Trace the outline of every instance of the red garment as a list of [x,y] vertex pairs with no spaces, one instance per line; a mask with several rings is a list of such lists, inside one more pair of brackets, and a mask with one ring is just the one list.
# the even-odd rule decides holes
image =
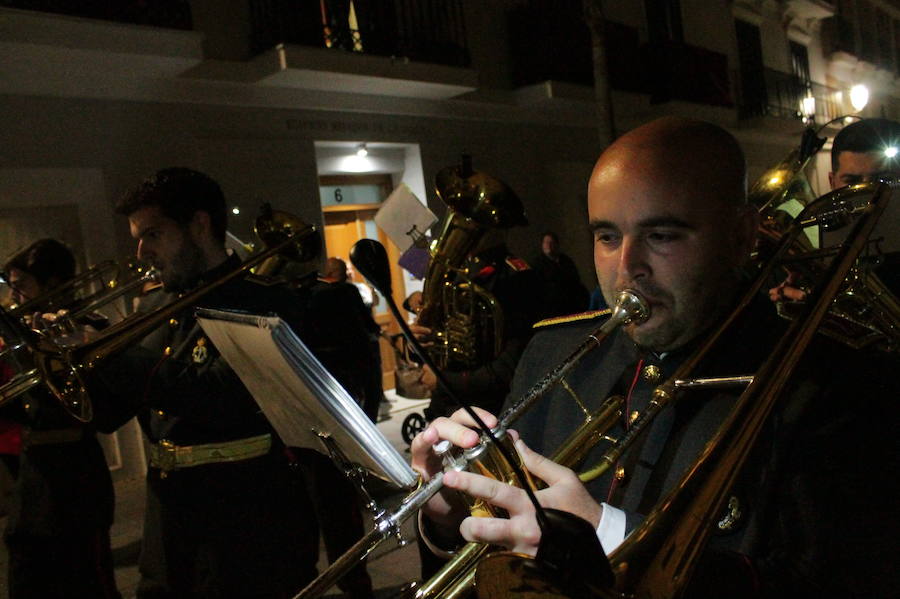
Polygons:
[[[0,418],[0,454],[19,455],[21,452],[21,435],[22,427],[20,423],[13,421]],[[11,366],[4,361],[0,361],[0,384],[4,384],[11,379],[15,374]]]

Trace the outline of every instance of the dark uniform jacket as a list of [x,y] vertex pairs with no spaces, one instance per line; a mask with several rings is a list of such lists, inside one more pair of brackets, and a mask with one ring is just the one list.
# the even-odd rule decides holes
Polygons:
[[358,290],[353,284],[346,282],[329,282],[319,281],[306,292],[305,317],[298,333],[323,364],[339,381],[353,397],[362,400],[367,382],[378,365],[371,349],[371,341],[377,338],[380,328],[373,318],[370,310],[366,307]]
[[[14,599],[32,597],[48,598],[77,596],[118,597],[114,581],[109,532],[113,522],[114,492],[110,474],[105,457],[92,425],[80,422],[68,413],[44,384],[31,389],[3,408],[4,414],[22,424],[22,447],[4,535],[9,554],[8,583],[10,597]],[[105,318],[90,314],[76,322],[102,328],[107,324]],[[77,310],[80,304],[68,298],[67,309]],[[44,307],[35,305],[35,311],[42,311]]]
[[[297,479],[289,473],[282,445],[246,388],[195,323],[194,310],[198,307],[235,310],[258,314],[276,313],[293,325],[299,321],[297,301],[292,292],[252,276],[228,282],[166,321],[140,345],[110,360],[92,377],[97,425],[113,430],[135,414],[152,445],[164,441],[181,446],[228,442],[272,433],[272,447],[267,455],[245,460],[188,467],[165,472],[151,463],[148,473],[148,513],[145,528],[145,548],[141,566],[145,584],[154,577],[175,596],[281,596],[298,590],[314,573],[314,548],[304,546],[307,527],[300,515],[305,507],[298,502]],[[204,281],[214,281],[240,263],[233,257],[203,277]]]
[[554,261],[541,252],[534,257],[531,262],[532,266],[543,282],[543,291],[550,310],[549,315],[564,315],[583,311],[587,309],[590,297],[588,291],[582,283],[576,266],[572,259],[566,254],[559,254],[558,260]]
[[[888,551],[899,533],[896,506],[897,477],[886,478],[883,473],[897,471],[898,455],[896,444],[897,384],[884,373],[886,363],[897,367],[896,357],[849,351],[819,336],[801,363],[729,494],[729,504],[717,522],[688,594],[697,597],[776,597],[785,596],[884,597],[897,595],[900,564]],[[594,498],[625,510],[629,534],[681,478],[733,406],[739,391],[694,391],[665,410],[617,464],[625,473],[616,480],[612,471],[587,486]],[[625,414],[645,411],[654,387],[668,378],[694,349],[697,342],[661,357],[641,350],[620,330],[585,358],[566,381],[591,411],[613,393],[629,397]],[[785,327],[773,317],[771,308],[763,301],[725,340],[724,349],[701,364],[695,376],[751,375],[772,349],[772,338]],[[510,399],[520,397],[541,377],[564,358],[603,321],[599,318],[553,326],[535,336],[520,362]],[[513,425],[534,450],[549,456],[584,418],[567,391],[557,388]],[[585,463],[595,465],[608,445],[593,449]],[[624,420],[611,434],[620,438],[626,425]]]
[[[470,403],[496,412],[505,398],[519,359],[533,332],[532,327],[534,323],[549,315],[543,292],[543,284],[535,272],[523,261],[510,255],[504,246],[497,246],[481,253],[467,265],[472,281],[494,296],[503,313],[501,352],[493,359],[471,370],[446,370],[442,373],[456,393]],[[431,405],[425,415],[430,419],[451,413],[459,407],[448,398],[439,387],[433,394]]]

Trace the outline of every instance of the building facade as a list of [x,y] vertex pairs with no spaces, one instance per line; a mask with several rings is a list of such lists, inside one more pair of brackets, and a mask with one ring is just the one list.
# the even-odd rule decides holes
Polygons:
[[[265,202],[321,226],[336,247],[354,238],[378,236],[370,217],[390,189],[403,182],[439,216],[444,210],[431,187],[436,172],[470,154],[475,167],[508,183],[524,201],[530,226],[509,232],[510,247],[526,259],[538,249],[540,231],[556,230],[586,281],[594,281],[585,214],[586,180],[604,141],[597,124],[604,118],[617,134],[662,115],[695,116],[715,122],[734,132],[747,152],[751,180],[786,155],[807,125],[819,126],[844,115],[900,117],[899,57],[900,3],[895,0],[339,0],[173,0],[70,3],[59,0],[1,0],[0,7],[0,221],[4,226],[0,250],[4,255],[40,236],[59,236],[75,248],[83,265],[128,257],[135,251],[123,219],[111,213],[115,198],[161,167],[186,165],[206,172],[220,182],[235,211],[228,230],[247,241],[258,206]],[[111,460],[123,476],[141,467],[139,434],[133,429],[110,439]],[[825,192],[829,167],[826,152],[809,169],[818,192]],[[593,4],[603,18],[592,34],[584,19],[584,6]],[[868,88],[868,103],[854,109],[849,91],[861,83]],[[400,300],[419,284],[406,274],[396,292]],[[611,92],[596,93],[594,74],[604,75]],[[594,64],[592,43],[601,43],[605,64]],[[830,138],[844,122],[839,119],[822,130]]]

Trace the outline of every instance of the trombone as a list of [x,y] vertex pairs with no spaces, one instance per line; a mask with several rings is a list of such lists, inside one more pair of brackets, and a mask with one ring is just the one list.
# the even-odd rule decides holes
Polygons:
[[[563,446],[569,456],[565,462],[577,461],[588,451],[601,439],[613,443],[596,467],[581,478],[600,476],[648,429],[653,417],[679,398],[683,390],[697,387],[733,385],[745,386],[732,411],[681,480],[619,548],[609,555],[614,579],[611,587],[590,590],[601,597],[677,597],[684,591],[737,474],[744,465],[788,381],[812,339],[835,308],[834,299],[841,293],[890,197],[890,185],[883,181],[838,189],[809,203],[787,226],[735,309],[714,331],[672,377],[656,390],[649,408],[619,441],[611,439],[604,434],[621,415],[621,399],[607,399],[598,413]],[[798,248],[805,227],[832,221],[838,212],[846,223],[857,217],[847,241],[825,256],[831,262],[814,270],[820,277],[800,318],[795,319],[767,359],[752,375],[706,379],[690,378],[703,360],[713,352],[782,264],[804,257],[823,258],[822,251]],[[501,552],[484,558],[488,546],[471,542],[433,578],[419,587],[414,597],[459,597],[476,588],[481,577],[491,581],[495,595],[478,593],[480,597],[506,597],[512,588],[521,584],[521,572],[540,572],[539,568],[518,568],[523,557]],[[374,543],[396,532],[402,520],[417,511],[442,485],[440,473],[418,491],[411,494],[394,514],[376,518],[376,528],[294,598],[319,597],[333,582],[374,549]],[[506,426],[569,371],[577,361],[580,349],[550,373],[500,418]],[[450,467],[461,470],[490,450],[483,444],[452,459]],[[594,332],[583,345],[599,344],[610,330]],[[612,329],[628,320],[615,314],[608,322]],[[493,471],[498,479],[507,480],[503,471]],[[560,597],[567,594],[556,584]]]
[[[656,389],[650,405],[628,432],[607,451],[588,477],[598,476],[610,468],[645,431],[658,413],[678,398],[679,390],[712,385],[747,385],[732,410],[690,468],[633,533],[608,557],[615,578],[612,587],[592,590],[595,596],[607,598],[640,597],[679,597],[685,590],[730,490],[804,352],[830,312],[867,241],[890,196],[890,187],[883,182],[852,186],[831,192],[809,204],[798,216],[735,309],[668,381]],[[714,379],[691,379],[691,375],[706,356],[713,355],[721,339],[753,301],[781,261],[794,251],[797,238],[809,223],[827,217],[850,199],[872,195],[844,245],[837,251],[811,295],[816,300],[805,306],[802,317],[795,319],[755,375]],[[451,581],[427,597],[457,597],[474,587],[481,599],[503,597],[522,581],[513,573],[540,571],[516,566],[524,557],[504,551],[460,564],[460,571],[437,575]],[[458,553],[481,556],[485,550],[471,544]],[[555,588],[558,596],[568,596],[562,586],[542,579],[541,583]],[[479,590],[478,579],[489,580],[493,583]]]
[[78,290],[96,288],[96,290],[85,295],[85,299],[92,299],[102,295],[108,290],[116,288],[119,282],[120,267],[116,261],[108,260],[96,264],[89,269],[60,284],[37,297],[28,300],[19,305],[11,306],[9,314],[15,317],[25,317],[37,311],[47,311],[63,309],[79,301]]
[[268,245],[267,249],[255,254],[229,273],[190,292],[154,311],[136,314],[99,332],[93,339],[83,344],[67,346],[59,343],[51,336],[32,331],[24,331],[26,342],[31,349],[35,375],[10,389],[0,388],[0,404],[43,382],[73,417],[82,422],[90,421],[93,415],[92,406],[86,388],[86,376],[107,358],[124,350],[150,333],[173,316],[195,304],[209,293],[236,278],[248,274],[255,266],[276,255],[285,254],[296,261],[308,261],[318,256],[321,248],[321,237],[316,227],[305,223],[283,212],[273,211],[278,218],[278,226],[269,226],[263,217],[257,220],[257,228],[268,227],[265,241]]
[[[560,364],[535,383],[529,391],[502,414],[497,427],[491,432],[500,440],[508,439],[505,432],[511,424],[569,373],[585,355],[602,344],[606,337],[620,327],[632,322],[640,322],[649,318],[649,310],[643,299],[632,291],[622,291],[619,295],[611,317],[595,330]],[[442,487],[443,474],[439,473],[429,481],[405,498],[398,509],[391,514],[383,513],[376,516],[375,527],[297,595],[293,599],[307,599],[319,597],[360,561],[365,558],[384,540],[392,536],[399,536],[400,525],[427,503]],[[461,470],[471,467],[478,467],[480,471],[492,471],[497,464],[506,462],[486,436],[482,436],[480,443],[474,447],[459,454],[450,454],[449,444],[445,444],[439,449],[453,464],[454,469]],[[594,419],[596,427],[611,426],[620,414],[612,410],[604,410]],[[424,588],[414,596],[421,597],[428,587]],[[513,479],[510,472],[506,480]]]

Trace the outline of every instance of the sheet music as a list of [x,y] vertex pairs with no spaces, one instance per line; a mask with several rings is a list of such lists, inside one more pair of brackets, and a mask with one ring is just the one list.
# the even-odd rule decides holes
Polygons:
[[418,238],[423,237],[432,225],[437,221],[437,217],[419,200],[406,184],[401,183],[382,204],[374,218],[377,225],[383,230],[402,253],[411,247]]
[[319,434],[329,435],[350,461],[361,465],[371,472],[402,487],[412,487],[418,478],[402,455],[398,453],[353,399],[324,367],[286,323],[276,316],[261,316],[218,310],[200,309],[197,320],[214,345],[241,379],[286,445],[309,448],[325,453]]

